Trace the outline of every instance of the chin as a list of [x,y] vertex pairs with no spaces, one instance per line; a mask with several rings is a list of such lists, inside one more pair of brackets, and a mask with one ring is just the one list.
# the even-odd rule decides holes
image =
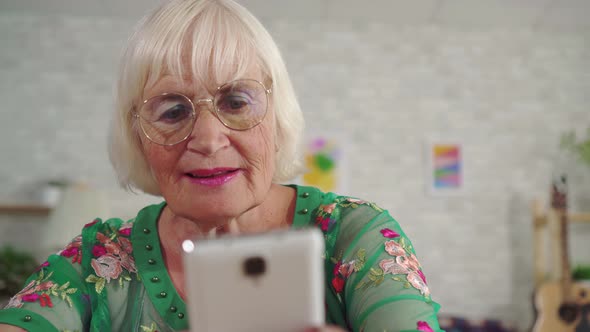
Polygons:
[[218,204],[219,201],[206,199],[205,201],[202,200],[197,203],[191,202],[184,202],[168,203],[173,213],[178,216],[197,222],[202,221],[210,221],[219,224],[223,224],[230,220],[238,217],[251,208],[250,206],[246,206],[242,204]]

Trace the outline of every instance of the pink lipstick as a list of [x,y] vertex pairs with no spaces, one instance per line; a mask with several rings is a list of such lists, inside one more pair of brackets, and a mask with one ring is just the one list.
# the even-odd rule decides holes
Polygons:
[[220,186],[228,182],[237,176],[240,172],[240,168],[215,168],[213,169],[198,169],[187,172],[185,175],[191,183],[212,187]]

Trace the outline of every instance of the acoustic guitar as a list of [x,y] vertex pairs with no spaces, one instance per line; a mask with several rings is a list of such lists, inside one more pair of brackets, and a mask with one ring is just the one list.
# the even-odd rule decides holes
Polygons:
[[532,331],[537,332],[590,332],[590,289],[582,283],[573,283],[568,254],[569,248],[567,231],[568,227],[567,200],[567,184],[565,176],[561,176],[553,181],[551,193],[551,207],[559,220],[561,265],[561,278],[557,281],[549,281],[540,285],[534,296],[534,303],[536,311],[536,317]]

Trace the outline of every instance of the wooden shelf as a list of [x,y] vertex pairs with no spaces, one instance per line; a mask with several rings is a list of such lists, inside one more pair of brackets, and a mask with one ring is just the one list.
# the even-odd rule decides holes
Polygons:
[[571,214],[568,214],[568,221],[574,223],[590,223],[590,213],[575,213]]
[[5,215],[9,214],[14,215],[20,215],[24,214],[33,215],[40,215],[45,216],[49,215],[50,211],[51,211],[51,207],[47,206],[31,204],[0,204],[0,213]]

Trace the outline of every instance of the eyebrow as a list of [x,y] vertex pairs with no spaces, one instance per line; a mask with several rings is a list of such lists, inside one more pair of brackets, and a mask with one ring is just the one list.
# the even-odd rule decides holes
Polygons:
[[[188,97],[193,97],[197,95],[197,94],[194,88],[194,84],[192,81],[192,77],[181,81],[177,79],[175,75],[165,74],[156,80],[155,84],[148,88],[144,88],[144,100],[164,93],[177,93],[182,94]],[[206,92],[209,93],[208,89]]]

